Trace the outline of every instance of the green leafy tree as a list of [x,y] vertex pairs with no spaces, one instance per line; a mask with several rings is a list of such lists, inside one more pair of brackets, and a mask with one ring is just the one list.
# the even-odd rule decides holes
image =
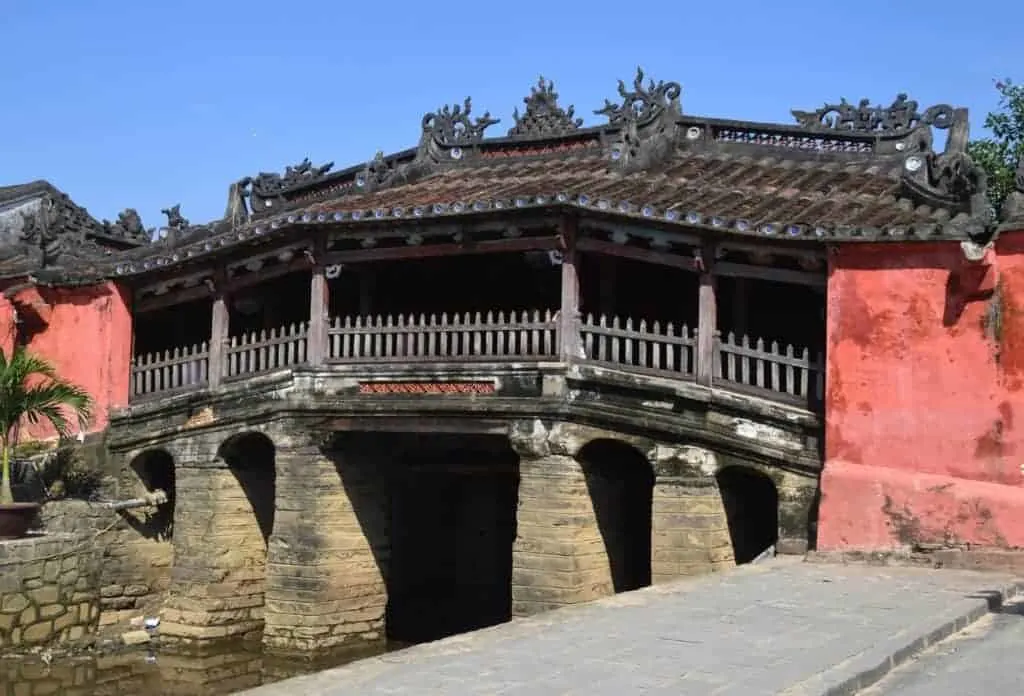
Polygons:
[[18,429],[23,422],[32,423],[49,422],[63,439],[70,436],[71,419],[76,421],[81,429],[88,427],[92,413],[92,400],[87,392],[59,377],[54,367],[47,361],[31,354],[20,346],[14,348],[9,358],[4,351],[0,349],[0,454],[2,465],[0,476],[0,505],[14,502],[11,487],[11,456],[13,448],[17,443]]
[[1003,202],[1014,187],[1015,171],[1019,160],[1024,154],[1024,86],[1015,84],[1010,79],[995,82],[1000,97],[998,109],[986,115],[984,126],[992,135],[969,143],[969,153],[973,159],[987,173],[989,201],[997,215]]

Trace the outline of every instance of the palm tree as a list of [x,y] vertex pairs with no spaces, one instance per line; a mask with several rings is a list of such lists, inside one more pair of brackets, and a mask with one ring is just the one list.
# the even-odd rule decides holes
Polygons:
[[0,456],[3,460],[0,475],[0,505],[13,503],[11,484],[11,454],[17,439],[19,426],[24,420],[30,423],[49,422],[61,438],[70,436],[69,414],[82,430],[89,426],[92,410],[92,398],[83,389],[60,378],[53,365],[41,358],[28,353],[22,346],[16,346],[10,357],[0,348]]

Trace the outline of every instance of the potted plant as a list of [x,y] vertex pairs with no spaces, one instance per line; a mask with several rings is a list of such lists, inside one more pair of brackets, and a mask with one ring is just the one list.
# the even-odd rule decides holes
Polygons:
[[74,419],[83,431],[89,425],[93,403],[87,392],[59,377],[54,366],[47,361],[28,352],[20,345],[13,349],[10,357],[0,348],[0,464],[0,540],[21,538],[25,535],[39,507],[39,503],[14,501],[11,486],[11,461],[13,449],[17,444],[20,426],[25,421],[32,423],[49,422],[61,438],[71,435],[69,417]]

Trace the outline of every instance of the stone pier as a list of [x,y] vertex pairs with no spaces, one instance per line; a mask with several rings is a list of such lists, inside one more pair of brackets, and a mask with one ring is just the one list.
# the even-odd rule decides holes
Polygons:
[[537,433],[535,437],[521,433],[512,438],[513,447],[520,456],[519,503],[517,517],[517,536],[513,549],[513,574],[512,583],[513,615],[521,616],[588,601],[613,593],[613,584],[607,555],[583,471],[579,463],[567,453],[555,453],[542,434]]
[[212,464],[205,467],[183,465],[178,472],[178,495],[175,513],[174,559],[169,590],[162,614],[161,635],[168,639],[205,640],[256,633],[261,627],[263,618],[265,550],[261,547],[262,539],[243,490],[229,470]]
[[177,493],[174,515],[174,563],[169,590],[162,614],[161,635],[169,641],[201,641],[243,636],[256,637],[262,627],[264,598],[267,538],[273,526],[275,469],[273,441],[266,435],[253,431],[245,431],[227,438],[223,433],[211,431],[179,442],[175,452]]
[[337,647],[350,642],[363,644],[384,639],[384,620],[387,595],[383,568],[388,556],[389,516],[386,469],[365,454],[349,448],[326,450],[311,441],[295,441],[287,448],[278,451],[277,518],[269,546],[264,644],[278,651],[310,651]]
[[714,480],[706,477],[694,477],[657,475],[654,491],[652,510],[652,551],[651,574],[653,583],[666,582],[683,576],[697,575],[720,570],[734,565],[733,552],[728,526],[720,495]]

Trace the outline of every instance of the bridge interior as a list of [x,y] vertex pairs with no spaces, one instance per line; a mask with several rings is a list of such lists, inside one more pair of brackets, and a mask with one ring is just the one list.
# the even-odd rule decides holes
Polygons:
[[[559,310],[561,286],[560,257],[551,252],[533,251],[518,253],[470,254],[409,260],[378,261],[344,266],[339,276],[328,280],[329,315],[341,317],[396,316],[427,314]],[[580,312],[597,316],[698,326],[698,273],[689,270],[633,259],[593,253],[579,254]],[[789,343],[817,352],[824,348],[824,290],[803,284],[754,278],[724,277],[717,282],[716,324],[720,332]],[[308,272],[298,271],[272,278],[236,294],[229,306],[231,337],[309,321],[310,288]],[[135,354],[141,355],[209,341],[212,304],[207,300],[195,300],[137,315]]]
[[[212,299],[173,302],[171,297],[135,315],[134,399],[142,399],[303,364],[366,364],[382,361],[410,362],[571,360],[596,363],[707,384],[714,379],[722,387],[819,410],[823,395],[825,303],[823,266],[807,272],[807,261],[779,255],[723,251],[714,275],[685,257],[645,252],[647,256],[620,255],[586,250],[573,254],[571,264],[555,249],[385,259],[337,265],[315,292],[308,268],[262,279],[255,273],[223,297],[223,317],[214,316]],[[327,334],[310,329],[318,312]],[[574,317],[563,327],[560,313]]]

